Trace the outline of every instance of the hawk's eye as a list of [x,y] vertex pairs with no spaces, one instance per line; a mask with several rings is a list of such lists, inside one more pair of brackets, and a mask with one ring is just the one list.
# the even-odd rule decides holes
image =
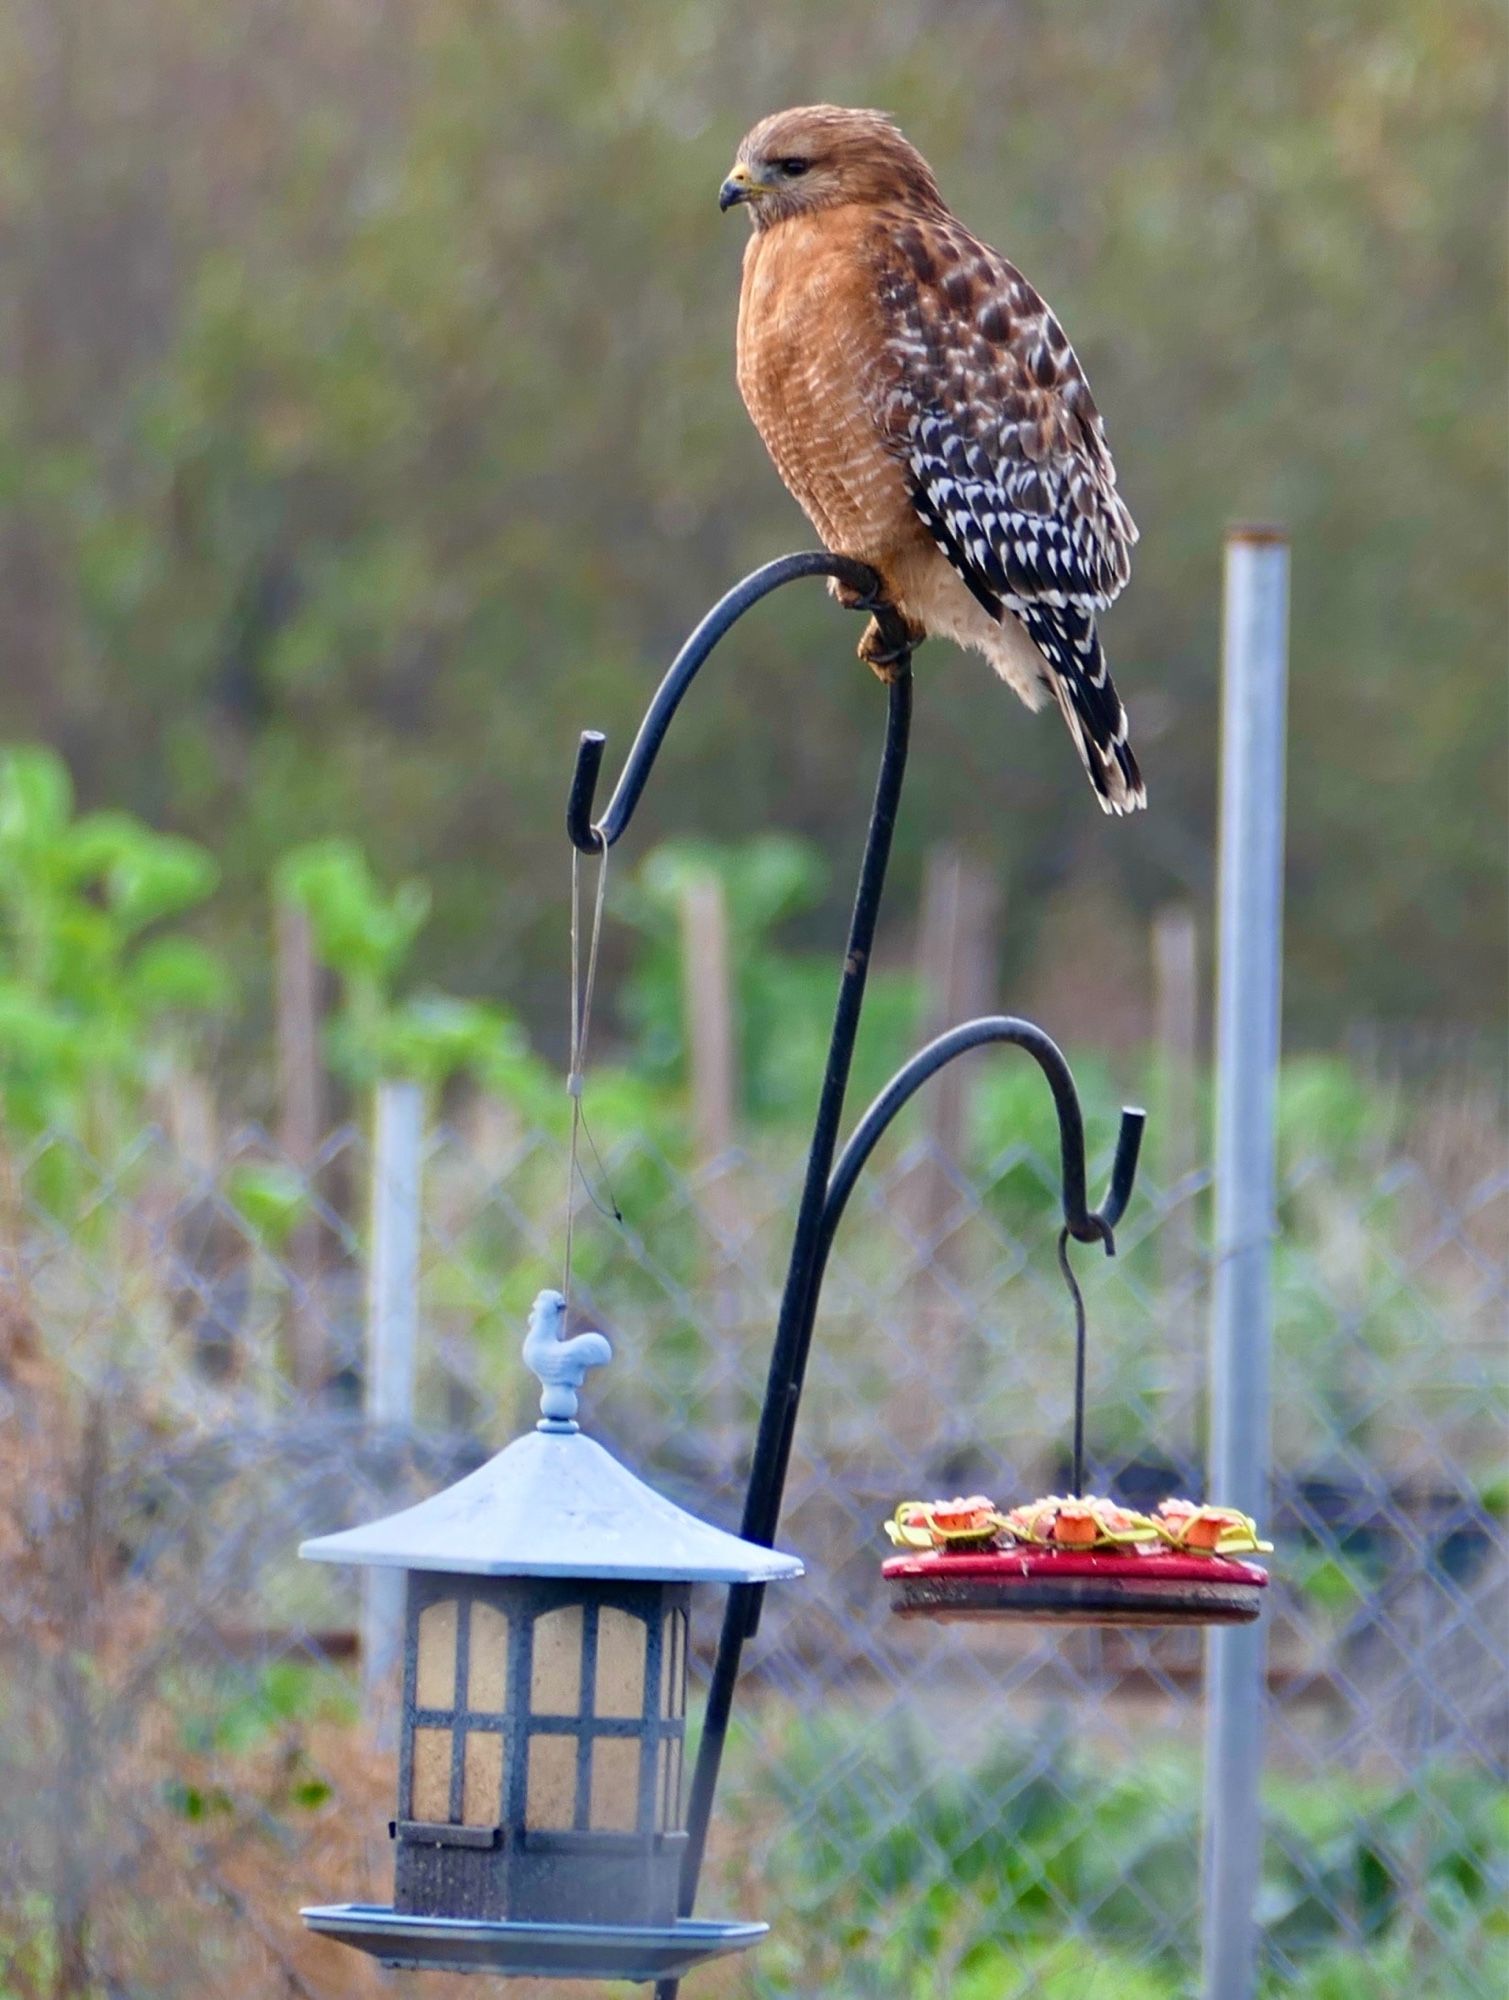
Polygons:
[[779,160],[775,163],[780,173],[787,177],[799,177],[809,170],[811,161],[802,157],[788,157]]

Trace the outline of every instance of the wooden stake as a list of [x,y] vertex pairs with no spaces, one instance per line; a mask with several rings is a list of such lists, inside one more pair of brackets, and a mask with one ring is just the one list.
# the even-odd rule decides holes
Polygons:
[[[424,1122],[424,1095],[416,1083],[390,1080],[379,1083],[375,1097],[366,1303],[364,1413],[369,1426],[396,1451],[406,1443],[413,1427],[417,1359]],[[365,1703],[381,1745],[389,1748],[398,1739],[394,1679],[402,1649],[404,1582],[403,1572],[379,1567],[363,1569],[362,1675]]]
[[[1198,1167],[1201,1151],[1197,1129],[1196,1067],[1198,1058],[1199,1018],[1198,926],[1192,908],[1178,904],[1158,911],[1152,929],[1156,1041],[1162,1100],[1156,1125],[1159,1148],[1159,1177],[1165,1193],[1174,1188]],[[1186,1278],[1196,1246],[1190,1206],[1183,1202],[1169,1216],[1160,1232],[1166,1286],[1177,1286]]]
[[[966,1154],[970,1081],[961,1065],[951,1065],[932,1080],[921,1100],[926,1153],[912,1180],[903,1213],[922,1248],[911,1288],[913,1370],[895,1400],[892,1423],[913,1450],[947,1441],[940,1434],[956,1404],[959,1316],[948,1292],[961,1270],[957,1233],[949,1228],[958,1204],[952,1173]],[[972,857],[950,846],[931,851],[925,869],[917,958],[924,1040],[992,1009],[995,1002],[1001,897],[995,876]]]
[[[280,901],[276,907],[276,1014],[279,1146],[285,1160],[311,1183],[326,1124],[325,1079],[320,1045],[321,981],[307,914],[292,902]],[[317,1393],[328,1375],[325,1330],[319,1309],[320,1228],[312,1214],[298,1225],[289,1240],[284,1258],[296,1292],[290,1314],[290,1370],[295,1387],[305,1396]]]
[[179,1067],[168,1075],[164,1096],[167,1129],[178,1171],[172,1192],[174,1251],[183,1266],[194,1273],[194,1284],[185,1290],[186,1309],[191,1315],[194,1364],[211,1381],[228,1382],[241,1378],[246,1360],[247,1313],[253,1286],[253,1257],[240,1230],[228,1224],[214,1199],[183,1200],[184,1184],[213,1186],[221,1161],[218,1109],[209,1083],[194,1072]]
[[683,887],[680,900],[684,1010],[688,1047],[694,1147],[699,1165],[716,1165],[731,1149],[735,1138],[736,1054],[726,901],[722,884],[713,873],[692,876]]

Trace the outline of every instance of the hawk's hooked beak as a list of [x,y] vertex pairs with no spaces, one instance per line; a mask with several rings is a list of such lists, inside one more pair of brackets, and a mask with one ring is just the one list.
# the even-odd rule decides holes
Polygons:
[[765,191],[765,186],[757,171],[743,162],[737,162],[721,185],[719,196],[719,210],[725,212],[733,206],[754,201]]

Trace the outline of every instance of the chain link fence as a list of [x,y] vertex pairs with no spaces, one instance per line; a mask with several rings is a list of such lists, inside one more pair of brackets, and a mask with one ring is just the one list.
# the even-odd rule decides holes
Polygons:
[[[518,1356],[529,1299],[558,1275],[562,1148],[494,1107],[423,1140],[418,1373],[410,1427],[365,1424],[367,1142],[344,1129],[298,1174],[254,1128],[197,1155],[151,1130],[107,1155],[52,1136],[6,1160],[0,1335],[0,1577],[5,1661],[0,1683],[0,1996],[367,1995],[393,1977],[301,1931],[300,1902],[389,1898],[392,1764],[358,1698],[358,1583],[295,1561],[300,1537],[382,1511],[467,1470],[533,1419],[534,1388]],[[1056,1171],[1026,1148],[968,1174],[926,1147],[891,1147],[868,1176],[836,1246],[804,1402],[781,1539],[807,1562],[806,1581],[774,1590],[742,1684],[700,1908],[772,1921],[765,1946],[690,1978],[688,1997],[826,1995],[841,2000],[1161,2000],[1198,1991],[1202,1651],[1198,1633],[938,1625],[892,1619],[880,1581],[881,1523],[900,1499],[981,1490],[1006,1505],[1067,1484],[1073,1323],[1054,1261]],[[1290,1170],[1274,1252],[1276,1323],[1266,1849],[1255,1856],[1266,1994],[1497,1997],[1506,1984],[1504,1785],[1509,1773],[1509,1555],[1503,1451],[1509,1173],[1456,1159]],[[593,1164],[626,1220],[581,1211],[575,1309],[614,1339],[617,1365],[588,1388],[589,1429],[651,1481],[711,1519],[736,1526],[797,1192],[789,1145],[733,1154],[698,1172],[638,1141]],[[1136,1504],[1203,1491],[1207,1175],[1137,1191],[1114,1259],[1079,1253],[1089,1320],[1090,1483]],[[696,1670],[705,1678],[718,1621],[711,1591],[698,1616]],[[451,1991],[440,1979],[404,1975],[405,1992]]]

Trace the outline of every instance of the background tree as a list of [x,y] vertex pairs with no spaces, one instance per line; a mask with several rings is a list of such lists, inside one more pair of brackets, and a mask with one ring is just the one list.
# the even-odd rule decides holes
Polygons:
[[[1039,917],[1088,893],[1131,916],[1209,889],[1214,805],[1219,524],[1231,516],[1279,516],[1296,535],[1287,1002],[1294,1037],[1330,1039],[1356,1019],[1484,1026],[1503,1003],[1503,21],[1486,0],[1342,0],[1320,11],[1154,0],[1086,11],[1025,0],[743,11],[687,0],[640,8],[213,0],[11,0],[0,29],[0,629],[6,634],[0,729],[56,744],[90,805],[116,805],[216,847],[227,881],[211,922],[256,983],[263,961],[246,943],[273,857],[292,841],[352,835],[388,880],[421,870],[435,888],[428,970],[441,986],[505,995],[560,1033],[561,792],[577,725],[605,725],[620,748],[666,655],[705,602],[746,566],[808,537],[763,459],[731,383],[739,227],[717,217],[714,190],[741,130],[774,104],[824,96],[891,107],[936,164],[953,205],[1044,287],[1081,344],[1145,540],[1107,637],[1145,755],[1154,806],[1144,825],[1102,824],[1054,732],[1017,714],[978,664],[923,652],[914,787],[898,862],[915,882],[924,838],[973,844],[1004,877],[1009,994],[1034,967]],[[678,730],[646,834],[741,838],[769,822],[837,848],[853,838],[879,713],[848,627],[814,590],[748,622]],[[795,922],[795,942],[833,925],[827,902]]]

